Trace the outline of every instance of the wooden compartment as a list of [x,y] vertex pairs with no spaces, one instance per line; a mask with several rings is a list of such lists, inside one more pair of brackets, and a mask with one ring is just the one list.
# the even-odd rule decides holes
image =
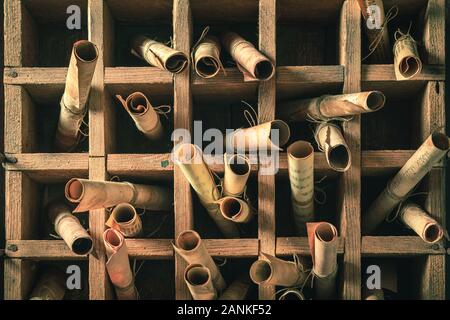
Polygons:
[[[115,97],[142,90],[155,105],[168,104],[173,108],[165,125],[169,131],[183,127],[194,134],[194,120],[203,120],[203,130],[214,127],[222,130],[246,126],[241,99],[253,105],[262,122],[276,119],[276,101],[379,89],[385,93],[388,101],[383,111],[354,118],[342,125],[352,156],[352,167],[344,174],[331,172],[322,152],[315,152],[315,180],[326,176],[327,203],[318,209],[326,220],[334,222],[339,232],[339,256],[338,297],[347,300],[361,300],[362,276],[367,259],[383,258],[404,263],[418,280],[414,289],[401,289],[407,298],[445,299],[445,251],[443,243],[429,245],[413,234],[399,229],[363,237],[360,230],[361,215],[389,178],[399,170],[427,136],[445,124],[445,103],[444,0],[414,1],[386,0],[386,7],[397,3],[406,21],[412,17],[423,32],[424,69],[416,78],[402,82],[395,81],[393,66],[361,63],[365,45],[360,10],[356,0],[258,0],[154,0],[103,0],[69,1],[82,9],[83,22],[81,31],[68,31],[65,27],[67,1],[59,1],[56,7],[52,1],[8,0],[5,4],[5,153],[18,161],[6,164],[6,202],[5,299],[27,299],[35,279],[32,269],[33,261],[69,262],[74,260],[86,264],[88,298],[94,300],[113,299],[114,295],[105,267],[106,258],[102,237],[108,212],[103,209],[91,211],[88,216],[90,233],[94,239],[95,251],[89,256],[75,256],[61,240],[42,239],[34,222],[40,186],[64,183],[73,176],[107,181],[116,176],[125,181],[164,184],[174,189],[174,212],[168,214],[161,230],[150,237],[127,240],[131,262],[145,263],[135,279],[142,299],[191,299],[183,278],[186,263],[173,252],[172,242],[179,233],[187,229],[198,228],[208,250],[214,258],[228,258],[222,272],[230,282],[238,269],[247,268],[262,252],[289,259],[295,254],[309,256],[307,237],[293,233],[289,227],[291,223],[286,150],[280,153],[280,169],[276,176],[262,175],[256,165],[251,167],[250,190],[258,215],[243,239],[224,239],[210,227],[212,223],[182,173],[170,160],[172,145],[170,137],[159,147],[144,141]],[[204,26],[210,26],[212,34],[229,27],[245,34],[259,49],[277,64],[276,77],[266,82],[244,82],[242,75],[231,63],[213,79],[200,79],[191,68],[175,76],[147,65],[130,54],[127,48],[130,34],[143,32],[162,41],[172,39],[173,46],[188,55]],[[59,100],[64,88],[70,46],[74,40],[87,38],[97,44],[100,53],[89,102],[89,139],[75,154],[52,153],[47,146],[51,139],[51,127],[56,118]],[[444,196],[444,166],[436,165],[421,184],[420,190],[428,192],[419,202],[441,223],[445,223]],[[274,299],[277,287],[253,285],[249,298]],[[313,140],[308,123],[291,124],[293,135],[290,143],[299,139]],[[45,62],[53,42],[39,46],[47,37],[68,45],[55,51],[55,59]],[[150,232],[161,220],[159,215],[150,222]],[[222,176],[224,166],[214,165],[212,169]],[[386,135],[377,133],[380,127],[386,128]],[[400,123],[392,125],[404,113]]]

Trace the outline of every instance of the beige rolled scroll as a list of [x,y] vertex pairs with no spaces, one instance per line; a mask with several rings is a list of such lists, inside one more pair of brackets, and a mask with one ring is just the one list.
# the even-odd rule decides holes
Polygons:
[[184,274],[184,278],[190,292],[194,300],[213,300],[217,299],[217,292],[213,285],[211,274],[210,270],[204,266],[200,264],[190,264],[186,269]]
[[278,300],[305,300],[305,297],[301,291],[296,289],[287,289],[289,290],[285,290],[279,297]]
[[[389,38],[389,33],[387,25],[387,18],[385,15],[383,0],[358,0],[364,20],[365,29],[368,39],[371,61],[372,63],[383,64],[389,63],[392,61],[391,48]],[[391,19],[395,16],[391,16]]]
[[365,286],[363,286],[362,295],[362,299],[365,300],[384,300],[384,290],[382,289],[369,289]]
[[133,206],[127,203],[121,203],[114,208],[106,224],[108,227],[117,229],[126,237],[134,237],[139,236],[142,232],[143,228],[141,219],[136,210]]
[[263,81],[268,80],[273,77],[275,70],[273,63],[264,55],[255,48],[255,46],[234,32],[226,32],[222,37],[222,41],[224,48],[228,51],[235,62],[236,62],[237,66],[244,76],[244,81]]
[[92,80],[98,57],[98,50],[95,44],[85,40],[81,40],[74,43],[67,74],[65,90],[60,103],[60,112],[55,141],[56,150],[62,152],[67,152],[74,148],[78,143],[80,135],[79,130],[85,114],[86,114],[86,104],[90,90]]
[[446,153],[450,146],[449,139],[444,133],[432,133],[425,141],[387,185],[384,190],[372,204],[369,208],[362,216],[361,228],[364,235],[374,232],[375,230],[399,203],[404,199],[431,169]]
[[225,237],[230,238],[239,238],[239,232],[236,225],[223,217],[220,211],[219,205],[217,202],[220,198],[220,193],[212,174],[209,168],[204,161],[202,152],[198,146],[184,143],[176,146],[173,153],[174,159],[174,163],[180,167],[185,177],[197,194],[202,204],[206,209],[209,214]]
[[159,115],[155,110],[147,98],[143,93],[139,92],[135,92],[130,95],[124,100],[120,95],[116,95],[116,96],[135,123],[136,127],[149,139],[154,140],[161,138],[163,131]]
[[115,288],[116,296],[118,300],[137,300],[137,291],[134,284],[134,277],[130,265],[126,243],[123,235],[118,231],[114,229],[107,229],[103,234],[104,243],[108,260],[106,264],[106,268],[110,279]]
[[141,35],[138,35],[132,39],[132,48],[131,53],[136,56],[146,61],[151,65],[173,73],[179,73],[183,71],[188,64],[188,57],[182,52],[169,47],[161,43]]
[[405,80],[410,79],[416,76],[421,72],[422,68],[422,64],[417,48],[417,44],[415,40],[408,34],[403,34],[400,32],[401,36],[397,39],[394,45],[394,65],[395,75],[397,80]]
[[239,198],[233,197],[224,197],[217,202],[220,204],[220,211],[223,217],[226,219],[236,223],[248,223],[254,217],[255,213],[254,209],[252,208],[250,204],[243,200]]
[[321,222],[317,223],[307,223],[309,245],[313,262],[313,270],[314,278],[313,282],[315,297],[322,300],[327,299],[332,299],[336,293],[336,278],[338,266],[337,265],[337,240],[338,234],[336,229],[332,224],[325,222]]
[[305,282],[307,278],[307,273],[303,270],[302,266],[294,262],[286,261],[264,253],[261,253],[264,258],[258,260],[253,263],[250,269],[250,277],[254,283],[264,285],[274,285],[290,287],[299,286]]
[[349,94],[335,95],[327,95],[315,98],[289,101],[282,103],[277,106],[278,114],[280,118],[291,121],[302,121],[312,119],[320,121],[327,121],[334,118],[345,117],[367,113],[374,112],[384,107],[386,99],[384,94],[379,91],[369,91]]
[[241,152],[255,152],[262,149],[265,150],[281,150],[281,147],[287,143],[290,137],[290,130],[288,124],[281,120],[275,120],[268,122],[251,127],[236,130],[227,137],[227,144],[234,150]]
[[316,128],[315,135],[319,148],[324,151],[326,158],[327,162],[331,169],[340,172],[345,172],[350,168],[351,164],[351,154],[348,146],[342,134],[340,127],[336,125],[327,122],[319,124]]
[[211,278],[215,289],[220,293],[226,288],[226,284],[217,266],[208,252],[202,241],[199,234],[192,230],[188,230],[179,234],[175,242],[174,246],[174,250],[185,260],[190,264],[200,264],[210,270],[211,274]]
[[239,276],[236,280],[232,282],[220,297],[219,300],[245,300],[250,289],[251,283],[251,281],[247,273],[243,275]]
[[246,156],[239,154],[229,155],[225,153],[224,156],[224,169],[223,190],[223,194],[226,196],[241,197],[244,191],[250,174],[251,168],[250,160]]
[[93,247],[93,241],[91,237],[81,224],[77,217],[71,214],[70,208],[63,203],[56,202],[49,205],[48,212],[49,219],[51,220],[54,225],[55,232],[63,239],[72,252],[79,255],[85,255],[91,252]]
[[96,209],[113,207],[121,203],[129,203],[135,207],[155,211],[162,210],[167,211],[171,210],[173,201],[173,194],[166,188],[155,186],[149,186],[137,184],[133,184],[126,182],[116,182],[98,181],[73,178],[65,185],[65,194],[67,199],[73,203],[79,204],[73,212],[83,212]]
[[441,240],[444,234],[443,228],[418,205],[411,202],[407,202],[406,204],[402,205],[399,213],[399,217],[402,222],[409,227],[415,231],[424,241],[431,244],[437,242]]
[[220,60],[220,56],[221,46],[219,41],[217,37],[211,36],[205,36],[196,46],[193,50],[193,59],[195,72],[202,78],[212,78],[218,74],[221,68],[223,68],[222,64]]
[[294,219],[296,230],[299,234],[305,233],[306,229],[306,223],[314,220],[314,150],[311,144],[305,141],[297,141],[289,146],[287,149],[288,159],[288,170],[291,189],[291,196]]
[[50,269],[43,273],[34,287],[30,296],[30,300],[63,300],[64,296],[65,296],[66,286],[64,275],[58,270],[54,269]]

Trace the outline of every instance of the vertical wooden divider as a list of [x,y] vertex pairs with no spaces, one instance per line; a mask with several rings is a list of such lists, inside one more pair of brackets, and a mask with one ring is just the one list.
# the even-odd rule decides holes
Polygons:
[[[260,251],[271,255],[275,255],[276,242],[275,225],[275,175],[262,175],[258,173],[258,236],[260,244]],[[276,64],[276,0],[259,0],[259,49]],[[258,92],[258,110],[259,118],[261,123],[267,122],[275,119],[276,87],[276,74],[271,80],[260,82]],[[274,299],[275,293],[275,286],[259,286],[259,298],[267,300]]]
[[[361,207],[361,123],[360,116],[355,116],[353,120],[343,123],[343,130],[345,139],[351,151],[352,165],[350,169],[342,175],[340,186],[342,200],[340,231],[341,235],[344,239],[344,253],[341,273],[341,298],[348,300],[361,300],[361,229],[360,225]],[[339,63],[344,66],[344,82],[343,93],[352,93],[361,91],[361,45],[361,13],[356,0],[346,0],[343,4],[340,20],[339,45]]]
[[[192,121],[193,107],[190,83],[190,68],[188,67],[183,72],[174,75],[174,129],[185,129],[192,133]],[[193,228],[193,209],[191,189],[189,184],[178,167],[174,165],[174,202],[175,224],[175,238],[180,233],[185,230]],[[191,10],[189,0],[173,0],[173,34],[174,48],[183,52],[190,57],[190,50],[192,39],[192,25]],[[175,285],[176,299],[181,300],[192,299],[184,280],[183,274],[187,265],[183,259],[175,254]]]

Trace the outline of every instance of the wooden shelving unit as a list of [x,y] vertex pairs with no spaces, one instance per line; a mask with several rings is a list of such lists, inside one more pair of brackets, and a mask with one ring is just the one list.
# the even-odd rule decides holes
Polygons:
[[[445,53],[444,46],[445,0],[385,1],[385,7],[398,5],[401,19],[412,19],[422,42],[423,71],[416,79],[396,82],[392,65],[361,64],[361,48],[364,44],[359,7],[356,0],[155,0],[151,1],[139,0],[5,0],[5,153],[18,159],[16,164],[5,164],[6,202],[5,299],[27,299],[42,261],[86,261],[89,275],[87,299],[111,299],[113,295],[105,267],[105,254],[101,238],[107,214],[106,209],[89,212],[89,230],[95,241],[95,253],[88,256],[74,256],[61,240],[42,240],[39,229],[44,185],[61,185],[74,176],[108,181],[114,175],[126,180],[168,184],[174,191],[173,227],[163,239],[128,239],[127,244],[132,259],[162,261],[170,280],[160,285],[169,286],[169,298],[191,299],[183,278],[185,262],[174,254],[171,243],[176,235],[186,229],[197,228],[202,215],[198,214],[198,201],[180,170],[168,161],[170,149],[154,153],[134,142],[137,134],[129,131],[114,95],[142,91],[159,102],[173,105],[173,112],[169,119],[171,127],[193,130],[193,121],[230,115],[241,111],[234,106],[224,110],[218,105],[245,100],[256,106],[261,121],[276,119],[276,101],[298,97],[312,97],[328,93],[348,93],[375,89],[384,91],[389,102],[380,114],[368,114],[343,124],[344,135],[350,147],[353,162],[350,170],[343,174],[330,171],[322,153],[315,153],[315,177],[326,176],[336,188],[326,191],[334,195],[326,209],[339,230],[339,298],[344,299],[360,299],[365,259],[409,259],[414,262],[406,265],[416,277],[410,279],[415,290],[405,293],[416,299],[445,299],[445,243],[430,246],[411,233],[400,230],[368,236],[361,236],[360,217],[383,185],[406,161],[429,134],[445,125]],[[160,30],[171,37],[175,48],[189,54],[199,29],[206,25],[217,26],[228,25],[250,31],[262,52],[278,63],[276,77],[263,83],[244,83],[240,72],[234,66],[212,79],[201,79],[189,69],[175,76],[151,67],[142,66],[122,55],[126,37],[130,30]],[[216,257],[227,257],[231,261],[253,261],[262,252],[290,258],[292,254],[309,255],[307,239],[282,230],[277,221],[284,221],[291,205],[277,187],[288,184],[286,153],[280,158],[280,172],[275,176],[262,176],[254,166],[251,179],[255,186],[258,210],[257,231],[248,238],[226,240],[212,233],[205,236],[207,249]],[[55,121],[64,87],[68,58],[73,40],[87,38],[97,44],[100,52],[89,103],[89,138],[75,154],[52,154],[48,146],[52,139],[51,132],[44,128]],[[444,163],[432,169],[420,188],[428,193],[423,202],[432,216],[445,226]],[[81,6],[83,20],[82,31],[65,30],[66,7],[73,4]],[[261,286],[255,298],[274,299],[275,288]],[[296,33],[297,26],[301,37],[294,37],[290,48],[277,40]],[[297,59],[288,58],[287,49],[297,52]],[[327,49],[322,60],[313,52]],[[223,166],[212,166],[213,171],[223,173]],[[317,39],[324,47],[311,48]],[[149,298],[160,299],[156,289]],[[308,47],[302,51],[301,40]]]

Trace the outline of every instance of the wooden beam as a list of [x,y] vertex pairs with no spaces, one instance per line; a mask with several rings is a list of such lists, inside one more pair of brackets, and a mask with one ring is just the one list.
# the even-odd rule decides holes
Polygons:
[[[394,83],[397,81],[395,76],[394,67],[393,65],[362,65],[362,69],[361,82],[390,82]],[[445,81],[445,65],[424,65],[422,70],[420,74],[413,78],[409,80],[409,82],[428,81]]]
[[[310,250],[307,237],[277,237],[276,252],[276,256],[291,256],[295,254],[302,256],[310,256]],[[341,255],[344,253],[344,240],[341,236],[338,239],[338,254]]]
[[376,257],[380,256],[385,257],[398,257],[441,254],[445,253],[445,249],[442,245],[436,244],[429,244],[425,242],[418,236],[362,236],[361,254],[365,257]]

